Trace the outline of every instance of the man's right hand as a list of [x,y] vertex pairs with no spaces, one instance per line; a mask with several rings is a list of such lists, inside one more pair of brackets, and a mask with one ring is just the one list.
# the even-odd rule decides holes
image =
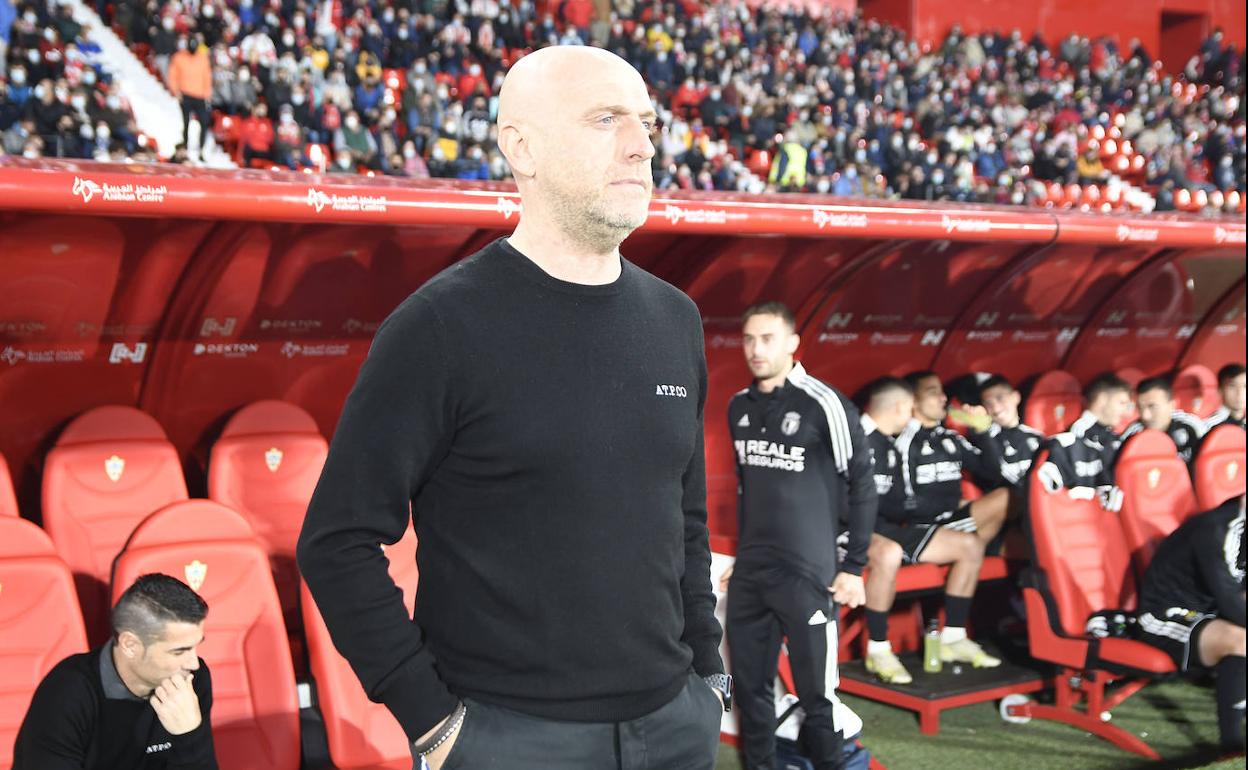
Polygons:
[[[429,770],[440,770],[445,762],[458,738],[464,724],[469,717],[465,714],[464,718],[447,739],[439,747],[423,756]],[[439,731],[445,722],[445,719],[425,735],[421,737],[420,742],[427,740]]]
[[730,579],[733,573],[733,566],[730,565],[721,575],[718,584],[720,590],[724,592],[727,591]]

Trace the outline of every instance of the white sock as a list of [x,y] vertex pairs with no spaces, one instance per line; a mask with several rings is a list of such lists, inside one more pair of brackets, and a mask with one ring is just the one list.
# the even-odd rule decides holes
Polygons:
[[869,640],[868,643],[867,653],[870,655],[885,652],[891,652],[892,650],[890,641],[886,640],[882,641]]
[[962,627],[951,627],[947,626],[941,630],[941,642],[944,644],[952,644],[963,640],[967,638],[966,630]]

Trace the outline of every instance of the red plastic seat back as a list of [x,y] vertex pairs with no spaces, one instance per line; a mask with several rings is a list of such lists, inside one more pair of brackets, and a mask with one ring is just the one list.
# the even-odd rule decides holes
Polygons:
[[1177,456],[1177,449],[1171,438],[1161,431],[1145,430],[1127,440],[1117,455],[1115,480],[1124,493],[1121,514],[1123,529],[1139,574],[1143,574],[1158,544],[1198,509],[1187,465]]
[[[412,759],[406,735],[393,716],[383,705],[370,701],[353,671],[334,646],[322,617],[307,587],[302,584],[301,596],[311,672],[317,685],[318,696],[327,734],[330,756],[335,767],[345,770],[356,768],[374,768],[380,765],[405,770],[411,767]],[[414,531],[410,527],[398,544],[383,548],[390,563],[390,575],[401,589],[409,615],[413,612],[418,578],[415,557],[417,543]]]
[[295,549],[306,511],[327,455],[328,446],[311,415],[299,407],[285,402],[268,400],[254,403],[242,409],[228,421],[219,440],[213,446],[209,462],[208,487],[209,497],[231,508],[244,516],[269,553],[279,594],[287,619],[295,617],[298,604],[298,576],[294,561]]
[[1216,375],[1207,367],[1199,364],[1193,364],[1181,370],[1174,378],[1173,391],[1179,409],[1204,419],[1213,414],[1221,405],[1221,399],[1218,391]]
[[172,504],[143,520],[117,559],[112,590],[114,601],[139,575],[155,572],[171,575],[189,584],[209,605],[204,642],[198,652],[212,670],[214,703],[212,717],[215,748],[221,767],[243,770],[299,770],[300,742],[298,700],[288,641],[266,553],[243,517],[218,503],[206,500],[190,500]]
[[10,472],[5,458],[0,454],[0,517],[7,516],[20,516]]
[[57,555],[50,539],[37,525],[16,517],[2,517],[0,521],[0,770],[11,768],[15,738],[37,686],[50,669],[66,656],[87,651],[87,641],[71,571]]
[[93,645],[107,637],[107,588],[112,562],[136,526],[150,513],[172,502],[187,499],[187,490],[178,455],[159,424],[150,416],[134,408],[122,406],[104,406],[87,411],[69,423],[46,458],[43,479],[43,525],[75,576],[89,639]]
[[1043,375],[1036,380],[1027,398],[1023,419],[1024,423],[1037,429],[1047,436],[1052,436],[1067,430],[1080,415],[1083,408],[1083,402],[1080,384],[1073,375],[1061,370],[1054,370]]
[[1112,608],[1134,609],[1136,600],[1136,587],[1122,529],[1117,516],[1104,510],[1095,497],[1073,498],[1067,488],[1049,492],[1037,474],[1047,459],[1047,452],[1041,452],[1033,465],[1030,487],[1030,516],[1037,567],[1043,572],[1056,605],[1061,628],[1066,635],[1078,638],[1084,637],[1087,618],[1094,612]]
[[1246,431],[1235,425],[1224,424],[1214,429],[1203,439],[1193,466],[1193,473],[1198,509],[1203,511],[1217,507],[1227,500],[1244,494],[1246,474],[1245,464],[1246,448]]

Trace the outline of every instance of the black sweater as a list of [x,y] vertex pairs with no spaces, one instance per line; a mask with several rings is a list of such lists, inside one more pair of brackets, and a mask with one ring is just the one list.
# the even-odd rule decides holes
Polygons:
[[[740,490],[736,570],[769,569],[780,563],[828,586],[839,569],[860,576],[866,564],[866,554],[875,521],[877,498],[869,452],[857,409],[838,391],[806,373],[801,364],[795,364],[782,386],[763,394],[756,384],[733,397],[727,414],[733,439]],[[837,537],[843,531],[849,534],[845,564],[837,565]]]
[[[458,694],[546,718],[583,721],[623,721],[645,715],[674,697],[691,667],[703,676],[723,671],[710,581],[702,420],[707,376],[699,312],[684,294],[626,261],[616,282],[593,287],[556,280],[501,239],[441,273],[402,303],[381,327],[342,414],[300,537],[298,563],[336,644],[372,698],[385,704],[413,740],[451,712]],[[409,503],[419,542],[415,620],[407,616],[378,544],[397,542],[409,523]]]
[[132,695],[121,682],[111,659],[111,642],[94,651],[73,655],[59,662],[39,684],[15,742],[13,770],[217,770],[210,723],[212,693],[210,672],[202,659],[191,683],[200,701],[201,725],[189,733],[173,737],[164,728],[148,700]]

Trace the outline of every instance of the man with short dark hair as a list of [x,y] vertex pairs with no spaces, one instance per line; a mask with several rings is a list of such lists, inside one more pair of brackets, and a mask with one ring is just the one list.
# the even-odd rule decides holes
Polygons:
[[1198,417],[1178,409],[1169,380],[1163,377],[1153,377],[1142,380],[1136,387],[1136,403],[1140,418],[1129,425],[1122,434],[1122,442],[1147,429],[1165,432],[1175,444],[1179,457],[1186,463],[1190,463],[1195,449],[1206,430],[1205,425]]
[[[857,410],[840,392],[808,374],[794,358],[799,342],[792,311],[777,301],[748,308],[743,318],[743,350],[754,382],[731,400],[728,412],[739,484],[738,546],[727,595],[726,629],[740,708],[741,746],[746,770],[772,770],[775,762],[775,704],[773,691],[780,645],[786,639],[796,692],[805,713],[803,734],[816,770],[840,767],[842,734],[835,723],[837,668],[836,603],[857,608],[864,600],[862,573],[876,514],[876,492],[871,477],[871,465]],[[844,544],[845,554],[838,559],[838,541]]]
[[15,742],[13,770],[158,770],[213,770],[217,768],[210,723],[212,688],[207,665],[197,655],[208,607],[201,597],[177,579],[158,573],[140,576],[123,594],[112,611],[113,637],[98,650],[71,656],[58,663],[39,684]]
[[1046,438],[1044,434],[1022,422],[1019,411],[1021,395],[1008,379],[1001,375],[992,375],[979,384],[980,402],[994,422],[988,435],[996,444],[1002,460],[1001,475],[1008,484],[1017,487],[1023,484],[1035,455]]
[[1094,377],[1084,389],[1086,409],[1067,431],[1052,437],[1046,445],[1049,455],[1047,462],[1039,469],[1038,476],[1047,491],[1054,492],[1062,489],[1075,490],[1071,494],[1099,497],[1102,507],[1115,512],[1121,507],[1122,495],[1114,482],[1114,463],[1122,440],[1114,430],[1130,409],[1131,385],[1111,372]]
[[1244,429],[1245,420],[1246,382],[1247,382],[1245,366],[1240,363],[1233,363],[1223,366],[1218,372],[1218,387],[1223,405],[1206,420],[1206,433],[1223,424],[1232,424]]
[[[999,488],[968,504],[962,501],[961,486],[964,469],[982,478],[1000,479],[1000,458],[985,431],[971,431],[972,441],[943,426],[948,402],[941,381],[933,372],[921,371],[907,376],[903,381],[883,380],[871,388],[864,425],[873,451],[875,478],[881,503],[868,556],[866,615],[869,637],[866,668],[886,683],[905,684],[913,680],[893,651],[888,636],[888,616],[895,598],[897,574],[903,563],[950,565],[945,598],[946,624],[941,633],[940,655],[944,661],[968,662],[977,667],[997,667],[1002,662],[966,636],[966,626],[986,547],[1002,528],[1008,508],[1008,489]],[[969,410],[977,418],[988,420],[981,407]],[[887,438],[892,431],[899,431],[896,440]],[[909,404],[910,416],[903,410]]]

